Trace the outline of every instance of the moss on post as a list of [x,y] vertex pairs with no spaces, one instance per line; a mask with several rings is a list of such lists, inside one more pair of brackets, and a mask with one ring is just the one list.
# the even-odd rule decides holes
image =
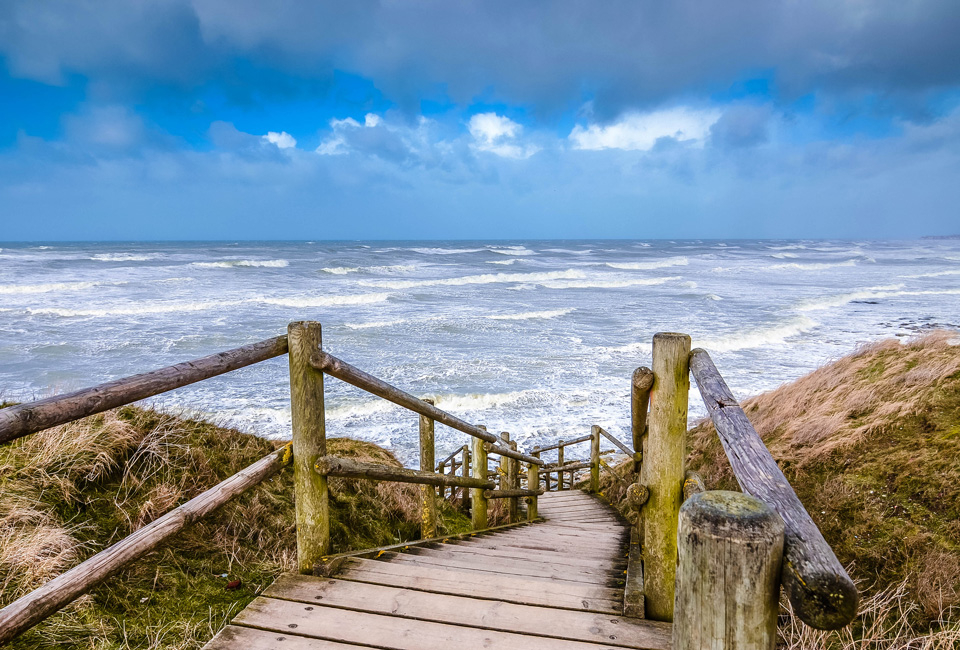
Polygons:
[[330,552],[329,512],[327,478],[314,472],[314,465],[318,458],[326,455],[323,374],[310,365],[311,354],[320,348],[322,340],[320,323],[308,321],[290,323],[288,327],[289,357],[295,504],[297,535],[297,565],[300,572],[306,574],[312,573],[314,565]]
[[[471,493],[471,514],[472,526],[474,530],[482,530],[487,528],[487,501],[482,488],[472,488]],[[473,477],[486,481],[488,469],[487,454],[484,441],[478,438],[472,438],[472,469]]]
[[[421,538],[432,538],[437,536],[436,515],[436,490],[434,486],[428,485],[420,485],[421,505]],[[420,453],[420,470],[425,471],[433,471],[435,459],[435,445],[434,420],[420,414],[419,421]],[[427,403],[434,404],[433,400],[425,399]]]
[[[537,465],[530,463],[527,469],[527,485],[528,489],[539,490],[539,469]],[[531,496],[527,498],[527,515],[528,521],[535,521],[538,517],[538,503],[537,496]],[[534,452],[534,456],[538,456],[538,452]]]
[[649,488],[649,500],[643,509],[643,542],[645,601],[647,618],[663,621],[672,621],[677,557],[677,526],[685,469],[687,414],[689,386],[689,357],[691,342],[689,335],[674,333],[657,333],[653,339],[653,364],[654,380],[650,395],[649,425],[643,464],[641,483]]
[[591,429],[591,455],[590,459],[591,469],[590,491],[595,494],[599,493],[600,479],[600,427],[594,424]]

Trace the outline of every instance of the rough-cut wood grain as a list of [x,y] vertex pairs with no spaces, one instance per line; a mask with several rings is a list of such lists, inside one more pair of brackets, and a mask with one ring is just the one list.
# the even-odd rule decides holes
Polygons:
[[628,553],[628,563],[624,588],[623,615],[627,617],[638,618],[645,618],[645,613],[643,579],[642,552],[639,541],[639,536],[635,528],[631,528],[631,538]]
[[311,359],[312,366],[323,372],[375,395],[481,440],[493,443],[493,449],[497,454],[511,457],[528,462],[543,463],[537,459],[529,455],[514,451],[499,444],[499,438],[480,427],[466,422],[347,363],[321,350],[316,350]]
[[[531,650],[599,650],[616,646],[547,638],[417,620],[394,616],[315,605],[312,610],[306,610],[310,606],[290,607],[286,601],[260,597],[253,601],[237,618],[237,624],[271,630],[279,634],[292,633],[329,640],[395,650],[448,650],[460,648],[468,649],[515,650],[522,647]],[[282,650],[283,642],[275,647]]]
[[29,434],[153,396],[287,353],[287,336],[279,336],[274,338],[141,374],[120,379],[70,393],[0,409],[0,444]]
[[484,490],[484,497],[488,499],[525,497],[536,496],[543,494],[543,490],[513,489],[507,489],[503,490]]
[[741,489],[772,507],[782,518],[786,527],[784,560],[782,568],[782,584],[796,614],[806,624],[819,629],[838,629],[848,624],[856,614],[859,598],[856,587],[796,495],[714,365],[706,351],[698,348],[690,354],[690,366],[709,414],[715,425],[722,444]]
[[647,618],[665,621],[672,620],[676,558],[676,531],[678,513],[681,502],[685,455],[689,382],[688,360],[690,348],[690,337],[684,334],[670,333],[657,333],[653,339],[653,363],[654,381],[650,393],[649,427],[643,459],[641,483],[648,487],[651,496],[642,511],[645,603]]
[[288,327],[290,381],[296,529],[297,533],[297,562],[300,573],[310,573],[315,563],[330,551],[330,536],[327,476],[315,474],[314,463],[326,453],[324,395],[323,374],[309,364],[311,353],[320,349],[322,343],[321,324],[315,321],[291,322]]
[[542,452],[549,451],[570,445],[582,443],[591,440],[592,435],[584,435],[584,436],[570,440],[560,440],[556,443],[536,448],[536,451]]
[[[519,461],[514,458],[509,458],[507,468],[507,481],[508,489],[512,491],[519,491]],[[525,494],[518,494],[513,496],[508,497],[508,523],[514,523],[520,521],[519,512],[519,496],[528,496]],[[509,445],[514,451],[518,450],[516,441],[510,441]]]
[[600,487],[600,427],[594,424],[591,430],[590,477],[590,491],[593,493],[599,493]]
[[[422,484],[420,488],[421,506],[421,538],[434,538],[437,534],[436,491],[435,486]],[[435,452],[435,433],[433,420],[425,416],[419,415],[420,468],[421,472],[432,472],[434,466]],[[425,399],[426,403],[433,405],[433,400]]]
[[[471,522],[474,530],[482,530],[488,527],[488,511],[487,500],[483,493],[485,489],[492,489],[495,485],[491,484],[483,488],[475,488],[471,490]],[[472,470],[474,479],[487,481],[488,461],[487,452],[481,438],[473,438],[471,452],[472,460]]]
[[319,580],[286,574],[264,592],[265,596],[311,605],[321,602],[333,603],[342,608],[493,630],[509,630],[523,634],[607,644],[631,648],[670,648],[670,626],[661,623],[631,621],[595,614],[565,610],[559,613],[549,609],[507,603],[487,602],[461,596],[441,595],[376,585],[337,580]]
[[[647,420],[650,392],[654,382],[654,376],[653,371],[645,367],[638,367],[633,374],[631,384],[631,432],[634,451],[642,455],[645,451],[644,444],[647,428]],[[639,462],[635,458],[634,469],[635,473],[640,471]]]
[[415,470],[382,464],[358,461],[353,459],[329,455],[318,458],[313,468],[317,474],[325,476],[336,476],[348,478],[359,478],[382,481],[390,481],[430,485],[491,489],[496,485],[491,481],[474,478],[467,478],[452,474],[439,474],[428,471]]
[[[463,461],[461,475],[465,478],[469,478],[472,476],[471,469],[471,453],[468,445],[464,445],[462,448],[462,455]],[[469,508],[470,491],[465,488],[461,488],[461,506],[465,513]]]
[[538,495],[543,494],[544,490],[540,488],[539,469],[537,465],[533,464],[529,464],[527,470],[527,484],[529,489],[535,490],[537,494],[527,497],[527,515],[528,521],[534,521],[539,517],[539,513],[538,509],[539,503]]
[[629,448],[626,444],[622,442],[603,428],[599,427],[600,434],[615,446],[623,453],[628,456],[633,457],[635,456],[635,452]]
[[280,633],[272,631],[240,626],[228,625],[219,632],[208,644],[204,646],[204,650],[369,650],[369,647],[324,640],[292,634],[293,630],[289,629]]
[[0,646],[25,631],[97,585],[118,570],[144,555],[187,526],[208,514],[231,499],[275,474],[291,461],[290,445],[274,452],[133,533],[122,540],[8,605],[0,611]]
[[673,633],[673,650],[773,650],[777,637],[777,616],[779,609],[779,578],[784,536],[784,523],[776,513],[759,499],[737,492],[714,491],[694,494],[681,508],[679,519],[677,586]]

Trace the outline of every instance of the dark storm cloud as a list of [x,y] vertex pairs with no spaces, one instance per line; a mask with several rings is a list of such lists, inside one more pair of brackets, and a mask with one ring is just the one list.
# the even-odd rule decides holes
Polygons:
[[186,85],[216,82],[239,58],[302,78],[326,78],[334,67],[369,77],[399,105],[416,107],[419,100],[441,88],[462,105],[479,96],[528,105],[541,114],[566,110],[593,96],[598,118],[610,117],[626,108],[661,103],[688,94],[721,90],[752,73],[773,70],[779,90],[792,98],[817,90],[844,96],[871,93],[885,96],[891,109],[922,106],[926,93],[960,83],[960,3],[950,0],[855,2],[677,1],[673,2],[635,1],[588,2],[579,0],[454,2],[440,1],[322,3],[290,0],[268,3],[251,0],[40,2],[16,0],[0,7],[0,47],[13,74],[51,82],[72,71],[117,87],[144,80]]

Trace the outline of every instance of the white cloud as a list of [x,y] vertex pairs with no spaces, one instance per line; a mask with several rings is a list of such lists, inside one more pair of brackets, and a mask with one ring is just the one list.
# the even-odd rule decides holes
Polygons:
[[375,114],[369,113],[366,114],[362,125],[356,120],[350,117],[342,119],[331,119],[329,123],[333,133],[332,137],[325,140],[317,147],[316,152],[322,155],[338,155],[347,153],[345,132],[347,129],[372,128],[382,125],[382,118]]
[[506,117],[491,112],[472,115],[468,123],[468,129],[474,140],[474,149],[490,152],[502,157],[517,158],[528,158],[540,149],[535,146],[521,146],[514,141],[522,131],[522,126]]
[[708,110],[696,110],[682,107],[643,113],[629,113],[622,116],[615,122],[605,126],[594,124],[584,127],[580,125],[575,126],[568,137],[576,149],[599,150],[603,149],[650,150],[659,138],[670,137],[682,142],[692,142],[700,144],[709,133],[709,129],[719,118],[719,112]]
[[270,132],[262,137],[263,141],[275,144],[278,148],[283,149],[292,148],[296,146],[296,140],[289,134],[283,131],[279,132]]

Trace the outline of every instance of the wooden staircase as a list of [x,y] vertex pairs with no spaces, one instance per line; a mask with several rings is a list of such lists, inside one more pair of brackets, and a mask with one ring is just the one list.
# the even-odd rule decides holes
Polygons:
[[402,650],[447,650],[451,648],[586,650],[624,648],[669,649],[671,625],[622,616],[630,528],[613,509],[581,491],[548,492],[539,498],[539,512],[545,521],[463,540],[410,548],[404,553],[384,553],[375,559],[350,558],[333,578],[285,574],[244,610],[206,646],[208,650],[239,649],[316,650],[370,647]]

